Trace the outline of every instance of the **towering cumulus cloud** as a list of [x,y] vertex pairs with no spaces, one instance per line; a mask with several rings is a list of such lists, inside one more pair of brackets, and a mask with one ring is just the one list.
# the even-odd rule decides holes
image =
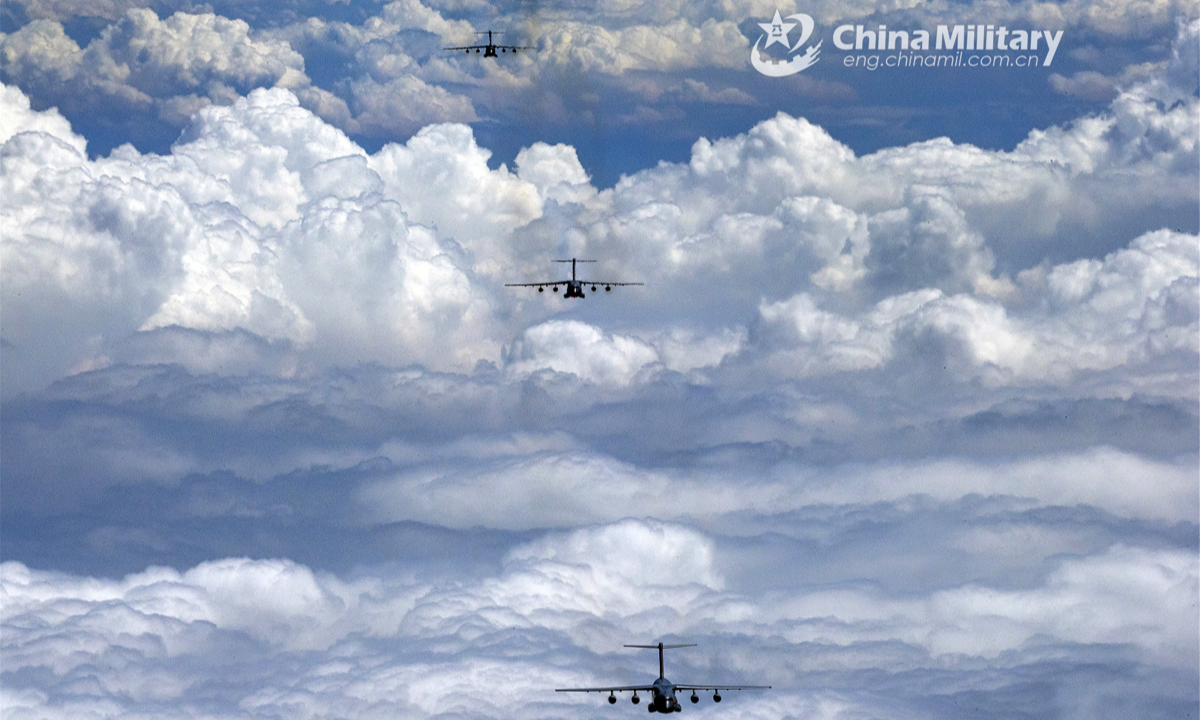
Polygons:
[[[13,361],[46,380],[64,371],[106,362],[114,340],[159,328],[178,328],[216,333],[240,331],[347,361],[422,362],[437,368],[469,367],[477,357],[497,355],[498,342],[491,336],[489,297],[472,285],[453,239],[408,218],[442,202],[457,177],[439,168],[441,184],[420,182],[412,155],[446,156],[464,152],[458,167],[482,192],[514,197],[502,212],[530,216],[541,209],[536,189],[504,172],[490,173],[469,132],[432,132],[412,139],[417,153],[391,147],[372,159],[342,134],[299,107],[291,93],[259,90],[231,108],[209,108],[198,115],[168,157],[144,156],[127,147],[102,160],[87,161],[82,139],[61,127],[31,133],[45,123],[11,87],[5,95],[13,117],[5,159],[9,201],[6,206],[5,294],[20,325],[6,323],[6,340],[20,351]],[[470,213],[485,206],[464,208],[463,231],[472,232]],[[476,194],[471,204],[488,202]]]
[[[1185,717],[1197,711],[1200,307],[1198,22],[1175,7],[1171,50],[1104,75],[1043,78],[1049,93],[1100,84],[1107,105],[994,150],[939,136],[858,152],[816,120],[771,110],[727,133],[692,137],[686,158],[647,163],[609,186],[590,177],[587,152],[551,131],[500,158],[483,138],[523,96],[534,113],[577,112],[555,93],[582,77],[670,104],[663,73],[698,72],[692,90],[736,70],[746,41],[729,18],[635,3],[572,11],[526,56],[473,62],[436,56],[443,43],[466,42],[487,20],[483,4],[394,2],[370,18],[356,2],[267,25],[253,3],[166,13],[109,4],[89,37],[69,2],[24,3],[21,24],[1,38],[5,78],[0,95],[0,349],[3,354],[0,510],[0,713],[4,717],[589,718],[645,711],[553,688],[647,682],[655,660],[622,643],[698,643],[667,658],[675,681],[773,685],[766,694],[730,693],[719,714],[742,718]],[[109,102],[175,119],[182,132],[160,153],[126,144],[96,151],[78,108]],[[1146,6],[1140,31],[1115,7],[1066,3],[1004,10],[1109,38],[1159,38],[1166,5]],[[557,278],[572,256],[586,279],[644,282],[571,299],[504,284]],[[871,13],[825,4],[820,22]],[[338,80],[312,57],[350,69]],[[715,713],[707,697],[685,712]]]

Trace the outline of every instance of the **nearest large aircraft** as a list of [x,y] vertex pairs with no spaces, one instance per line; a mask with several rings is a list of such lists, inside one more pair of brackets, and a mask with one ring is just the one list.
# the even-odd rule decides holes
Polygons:
[[584,298],[583,287],[587,285],[591,286],[591,291],[596,293],[598,286],[603,286],[606,292],[611,291],[612,286],[640,286],[644,283],[588,281],[578,280],[576,274],[576,263],[594,263],[596,260],[583,260],[572,259],[568,260],[554,260],[554,262],[564,263],[571,262],[571,280],[566,280],[532,283],[517,283],[505,284],[509,287],[537,287],[539,292],[543,292],[546,287],[551,287],[553,291],[557,293],[559,285],[565,285],[566,289],[563,298]]
[[[497,57],[497,49],[502,53],[510,50],[514,55],[519,49],[534,49],[528,46],[515,46],[497,45],[493,43],[492,39],[493,31],[489,30],[484,32],[486,32],[488,39],[486,44],[481,45],[446,47],[443,50],[463,50],[469,54],[473,49],[477,54],[483,49],[483,57]],[[477,32],[476,35],[482,35],[486,33],[483,32]]]
[[556,689],[556,692],[610,692],[608,700],[611,705],[616,703],[616,692],[632,691],[632,703],[637,704],[641,701],[638,692],[647,692],[651,694],[647,710],[651,712],[669,713],[682,711],[682,707],[676,696],[677,691],[691,691],[690,699],[693,704],[699,701],[698,691],[712,691],[714,702],[721,702],[720,690],[768,689],[772,686],[746,686],[675,684],[666,679],[664,675],[663,650],[667,649],[696,646],[692,644],[665,645],[661,642],[656,645],[625,645],[624,647],[637,648],[658,649],[660,673],[659,678],[649,685],[591,688],[578,688]]

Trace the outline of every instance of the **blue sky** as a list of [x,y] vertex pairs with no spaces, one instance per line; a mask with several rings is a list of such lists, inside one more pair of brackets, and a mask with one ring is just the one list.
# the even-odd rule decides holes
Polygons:
[[[483,0],[218,3],[28,0],[4,3],[0,56],[0,380],[0,568],[4,717],[610,718],[644,709],[552,693],[554,687],[646,681],[654,663],[622,643],[697,642],[667,660],[675,681],[770,683],[773,691],[684,708],[702,718],[1177,718],[1197,711],[1200,418],[1200,179],[1197,9],[1190,3],[630,3],[510,5]],[[1063,34],[1049,68],[848,68],[832,34],[842,24],[915,31],[968,22]],[[749,54],[775,12],[812,16],[818,63],[786,78],[758,75]],[[596,258],[587,277],[646,283],[573,301],[504,284],[551,278],[558,257]],[[442,51],[490,28],[533,50],[492,60]]]
[[[806,9],[820,21],[826,59],[802,75],[776,80],[745,73],[745,57],[775,8],[750,4],[597,5],[552,4],[509,8],[487,4],[354,2],[186,4],[161,3],[148,6],[165,22],[175,12],[216,12],[218,27],[156,27],[122,16],[121,10],[147,3],[86,5],[88,15],[76,14],[71,3],[8,3],[4,11],[6,32],[36,20],[57,23],[37,31],[27,26],[28,42],[10,40],[5,77],[31,93],[34,108],[56,106],[88,140],[93,157],[128,141],[143,152],[166,153],[193,110],[208,102],[226,103],[256,86],[278,84],[308,90],[301,101],[372,152],[387,142],[403,141],[429,120],[470,121],[497,165],[536,141],[572,144],[599,188],[661,160],[686,161],[695,138],[734,135],[780,111],[809,118],[860,154],[941,136],[989,149],[1011,149],[1030,132],[1105,109],[1123,73],[1137,73],[1141,64],[1167,61],[1186,3],[1145,3],[1124,13],[1109,6],[1011,4],[991,9],[985,18],[970,4],[919,4],[903,7],[826,3]],[[1033,72],[1011,68],[980,72],[868,70],[843,67],[845,53],[832,46],[832,29],[841,24],[914,30],[979,21],[1035,29],[1040,19],[1057,17],[1069,41],[1049,67]],[[491,66],[441,50],[444,45],[468,43],[474,30],[506,31],[505,42],[539,47],[538,53]],[[179,57],[158,42],[203,33],[207,41],[254,46],[251,52]],[[393,97],[422,105],[382,117],[382,89],[390,84]],[[64,57],[95,44],[78,72]],[[131,68],[130,75],[117,82],[109,62]],[[28,46],[55,47],[55,62]],[[139,60],[132,47],[159,49]],[[421,83],[395,83],[399,77],[420,78]]]

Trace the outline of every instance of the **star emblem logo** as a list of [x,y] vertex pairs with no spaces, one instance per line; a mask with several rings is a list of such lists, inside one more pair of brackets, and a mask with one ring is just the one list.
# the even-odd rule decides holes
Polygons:
[[[817,62],[822,42],[818,42],[802,54],[797,54],[812,34],[816,24],[812,17],[803,13],[790,14],[786,19],[793,22],[785,22],[777,9],[771,23],[756,23],[766,33],[756,41],[751,51],[751,64],[759,73],[771,77],[785,77],[803,71]],[[783,44],[788,51],[789,59],[781,60],[772,59],[761,52],[777,42]],[[790,44],[787,34],[799,25],[800,38],[794,45]]]
[[767,41],[763,48],[768,48],[773,44],[777,42],[782,43],[785,47],[790,48],[790,44],[787,35],[796,25],[796,23],[784,23],[777,9],[773,19],[770,23],[757,23],[767,35]]

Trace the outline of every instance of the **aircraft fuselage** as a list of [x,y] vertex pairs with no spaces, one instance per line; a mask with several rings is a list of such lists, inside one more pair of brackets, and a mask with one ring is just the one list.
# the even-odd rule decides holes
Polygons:
[[564,298],[571,298],[573,297],[584,298],[585,296],[583,292],[583,282],[568,281]]
[[675,686],[667,679],[661,677],[653,683],[652,699],[648,707],[649,712],[671,713],[680,712],[682,708],[675,696]]

